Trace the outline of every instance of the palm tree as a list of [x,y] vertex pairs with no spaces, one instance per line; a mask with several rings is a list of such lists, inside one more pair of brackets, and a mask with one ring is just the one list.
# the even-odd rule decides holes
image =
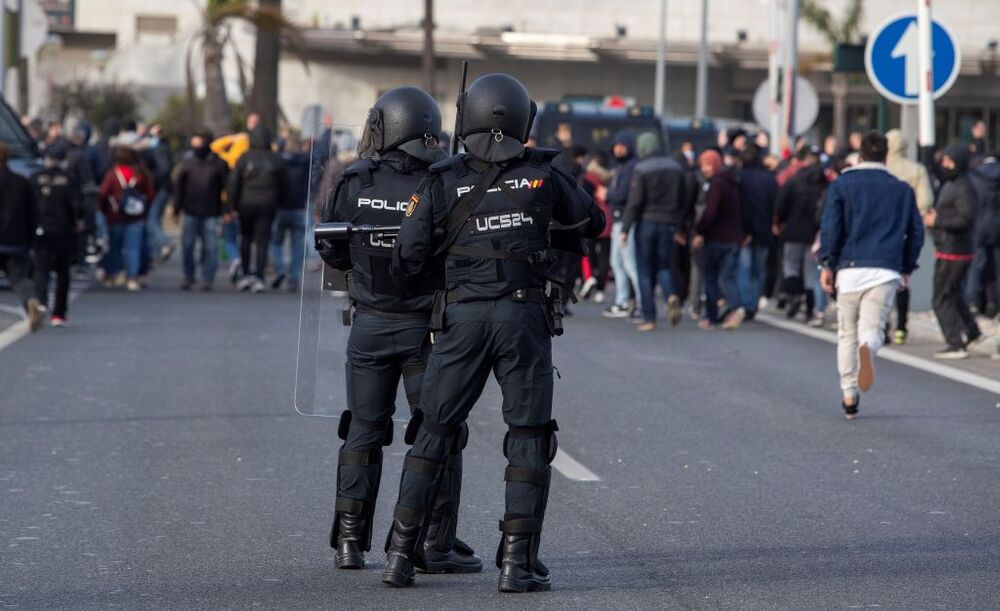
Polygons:
[[[821,0],[801,0],[800,9],[800,16],[829,42],[833,53],[839,44],[856,44],[860,42],[860,30],[864,12],[862,0],[850,0],[842,17],[838,20],[833,17],[828,9],[822,6]],[[849,89],[849,75],[840,71],[832,74],[831,90],[833,97],[833,133],[841,143],[846,142],[847,130],[847,97]]]
[[[205,82],[204,124],[217,134],[228,133],[232,128],[232,114],[226,95],[222,64],[225,52],[231,50],[237,61],[241,92],[252,110],[259,112],[267,125],[273,128],[280,113],[277,103],[277,74],[280,46],[283,41],[297,54],[304,65],[309,66],[303,50],[301,29],[281,14],[281,0],[261,0],[255,5],[248,0],[209,0],[202,10],[202,26],[188,50],[187,77],[188,104],[193,115],[195,107],[192,62],[194,45],[200,43]],[[252,86],[247,81],[244,60],[232,39],[232,25],[236,19],[257,26],[258,36]]]

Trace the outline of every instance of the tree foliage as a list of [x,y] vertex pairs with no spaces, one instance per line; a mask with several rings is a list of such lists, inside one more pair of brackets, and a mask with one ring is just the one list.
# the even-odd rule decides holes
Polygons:
[[860,42],[860,28],[864,13],[863,0],[849,0],[843,16],[839,19],[835,18],[820,0],[802,0],[800,6],[800,16],[829,42],[833,46],[843,43],[851,44]]
[[53,106],[60,121],[64,121],[69,115],[79,116],[99,128],[109,119],[113,118],[123,122],[140,120],[140,100],[130,87],[115,82],[101,83],[90,83],[80,80],[54,86],[52,94]]

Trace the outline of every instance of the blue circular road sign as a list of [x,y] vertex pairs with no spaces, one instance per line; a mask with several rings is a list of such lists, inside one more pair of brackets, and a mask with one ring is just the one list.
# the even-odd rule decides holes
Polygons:
[[[892,101],[902,104],[914,104],[918,101],[921,78],[918,57],[918,36],[916,15],[909,14],[892,18],[881,25],[868,40],[865,53],[866,72],[872,84],[881,95]],[[940,97],[952,86],[959,73],[961,60],[959,47],[950,32],[939,22],[934,19],[932,29],[932,62],[934,99]]]

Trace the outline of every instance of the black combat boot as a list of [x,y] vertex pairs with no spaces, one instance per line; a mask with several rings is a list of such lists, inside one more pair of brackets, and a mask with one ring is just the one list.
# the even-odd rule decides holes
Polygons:
[[500,561],[500,573],[498,588],[500,592],[509,593],[520,593],[534,591],[547,591],[551,589],[551,584],[548,569],[534,556],[536,552],[532,536],[516,534],[502,534]]
[[339,513],[336,518],[337,522],[334,527],[334,531],[336,540],[331,542],[336,549],[336,564],[339,569],[364,569],[364,550],[366,545],[368,529],[366,519],[361,515],[346,513]]
[[394,518],[386,549],[387,555],[387,560],[382,580],[387,585],[393,587],[408,587],[414,584],[415,570],[413,560],[418,544],[421,528],[420,524],[408,524]]
[[423,557],[419,559],[416,566],[420,571],[433,574],[448,573],[477,573],[482,571],[482,560],[475,555],[471,547],[447,532],[448,528],[442,526],[442,521],[433,521],[429,524],[423,547]]

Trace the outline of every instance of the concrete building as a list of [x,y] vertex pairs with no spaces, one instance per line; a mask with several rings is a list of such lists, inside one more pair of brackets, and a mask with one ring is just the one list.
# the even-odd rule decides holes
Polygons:
[[[435,5],[436,95],[443,103],[446,122],[453,117],[460,59],[470,59],[470,74],[507,70],[522,79],[537,100],[599,98],[615,93],[651,105],[659,0],[631,0],[626,3],[601,3],[590,0],[508,0],[501,2],[437,1]],[[319,104],[333,112],[338,122],[358,122],[376,95],[399,84],[422,85],[421,61],[423,3],[413,0],[340,0],[284,0],[285,12],[304,27],[308,69],[290,53],[281,61],[281,106],[293,121],[309,106]],[[195,2],[178,1],[156,5],[144,0],[76,0],[73,22],[53,29],[62,46],[43,49],[48,61],[38,62],[47,84],[71,77],[114,78],[142,91],[151,110],[170,93],[182,93],[189,40],[198,32],[201,12]],[[962,46],[962,73],[952,90],[938,102],[939,142],[959,137],[977,118],[988,120],[991,144],[1000,141],[1000,55],[997,48],[1000,3],[995,0],[959,0],[935,4],[935,17],[950,27]],[[770,33],[770,0],[709,0],[709,115],[750,120],[752,93],[766,77],[767,43]],[[667,20],[667,113],[682,116],[692,115],[701,1],[669,0]],[[819,92],[821,109],[814,135],[829,133],[832,120],[830,45],[804,21],[799,26],[801,70]],[[862,74],[850,81],[849,125],[873,127],[879,98]],[[869,32],[889,16],[915,10],[914,0],[868,0],[861,32]],[[252,61],[252,30],[238,24],[232,28],[242,59]],[[230,93],[238,97],[237,59],[230,52],[225,70]],[[846,0],[823,2],[835,16],[842,14]],[[889,104],[889,125],[898,123],[899,107]],[[44,96],[32,97],[41,105]]]

